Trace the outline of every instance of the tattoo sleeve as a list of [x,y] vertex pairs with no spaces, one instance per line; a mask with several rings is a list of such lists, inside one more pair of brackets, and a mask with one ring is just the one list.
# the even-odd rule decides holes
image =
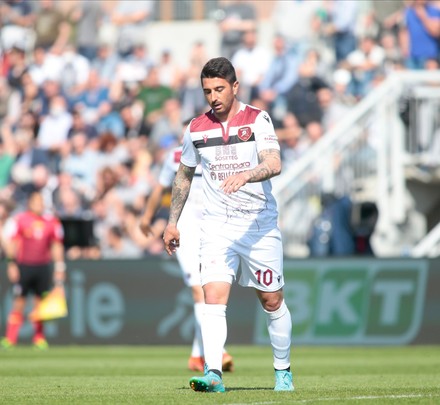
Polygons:
[[260,163],[255,168],[248,171],[249,178],[248,182],[252,183],[267,180],[280,174],[281,170],[281,162],[280,151],[276,149],[268,149],[261,151],[258,155]]
[[195,168],[186,166],[181,163],[175,177],[173,184],[172,191],[170,211],[169,219],[169,223],[177,224],[186,201],[189,194],[191,185],[195,170]]

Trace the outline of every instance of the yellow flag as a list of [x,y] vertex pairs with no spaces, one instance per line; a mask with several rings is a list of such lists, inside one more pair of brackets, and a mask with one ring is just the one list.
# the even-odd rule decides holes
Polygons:
[[68,313],[67,305],[64,288],[62,287],[55,287],[48,295],[44,297],[33,311],[29,315],[29,319],[32,321],[43,321],[66,317]]

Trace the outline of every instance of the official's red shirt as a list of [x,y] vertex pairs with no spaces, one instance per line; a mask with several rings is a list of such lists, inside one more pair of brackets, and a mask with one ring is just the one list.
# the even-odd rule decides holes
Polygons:
[[12,222],[9,236],[17,242],[18,248],[16,260],[19,264],[34,265],[39,265],[48,264],[51,260],[51,246],[53,242],[62,242],[64,235],[62,226],[59,220],[55,217],[51,215],[47,215],[39,216],[31,212],[27,211],[17,215]]

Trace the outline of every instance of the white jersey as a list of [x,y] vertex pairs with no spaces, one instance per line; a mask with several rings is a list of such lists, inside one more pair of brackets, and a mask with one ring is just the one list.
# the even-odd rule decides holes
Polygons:
[[[176,252],[177,258],[183,272],[185,285],[192,286],[200,285],[200,274],[199,270],[200,264],[200,259],[199,255],[201,234],[200,230],[202,215],[202,197],[203,195],[202,186],[201,168],[199,164],[195,172],[189,195],[178,222],[177,226],[181,235],[180,246]],[[182,147],[180,146],[173,149],[168,153],[161,170],[158,181],[164,187],[171,187],[178,169],[182,152]]]
[[279,145],[271,119],[266,112],[246,104],[242,103],[239,111],[228,124],[226,128],[215,117],[212,111],[202,115],[192,120],[185,133],[181,161],[186,166],[195,167],[201,162],[204,193],[203,210],[203,219],[208,221],[210,228],[218,229],[225,226],[229,229],[243,230],[270,230],[277,226],[277,209],[276,202],[271,192],[272,188],[270,180],[247,184],[234,193],[229,195],[220,190],[220,185],[228,177],[239,172],[252,169],[259,164],[258,153],[268,149],[279,149]]
[[[202,216],[203,193],[202,188],[202,174],[201,167],[199,164],[196,168],[189,195],[179,220],[180,221],[200,220]],[[167,156],[162,167],[158,180],[161,185],[166,188],[171,187],[178,169],[182,152],[182,146],[178,146],[170,151]]]

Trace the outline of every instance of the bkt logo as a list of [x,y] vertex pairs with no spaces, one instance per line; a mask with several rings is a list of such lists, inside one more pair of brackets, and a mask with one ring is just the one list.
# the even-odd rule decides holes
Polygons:
[[[392,260],[388,261],[372,260],[348,260],[321,262],[322,261],[285,262],[285,284],[284,288],[285,300],[291,312],[293,323],[293,343],[316,344],[409,344],[417,335],[422,318],[427,276],[427,262],[422,260],[408,261]],[[265,316],[259,310],[255,340],[259,343],[268,343]]]

